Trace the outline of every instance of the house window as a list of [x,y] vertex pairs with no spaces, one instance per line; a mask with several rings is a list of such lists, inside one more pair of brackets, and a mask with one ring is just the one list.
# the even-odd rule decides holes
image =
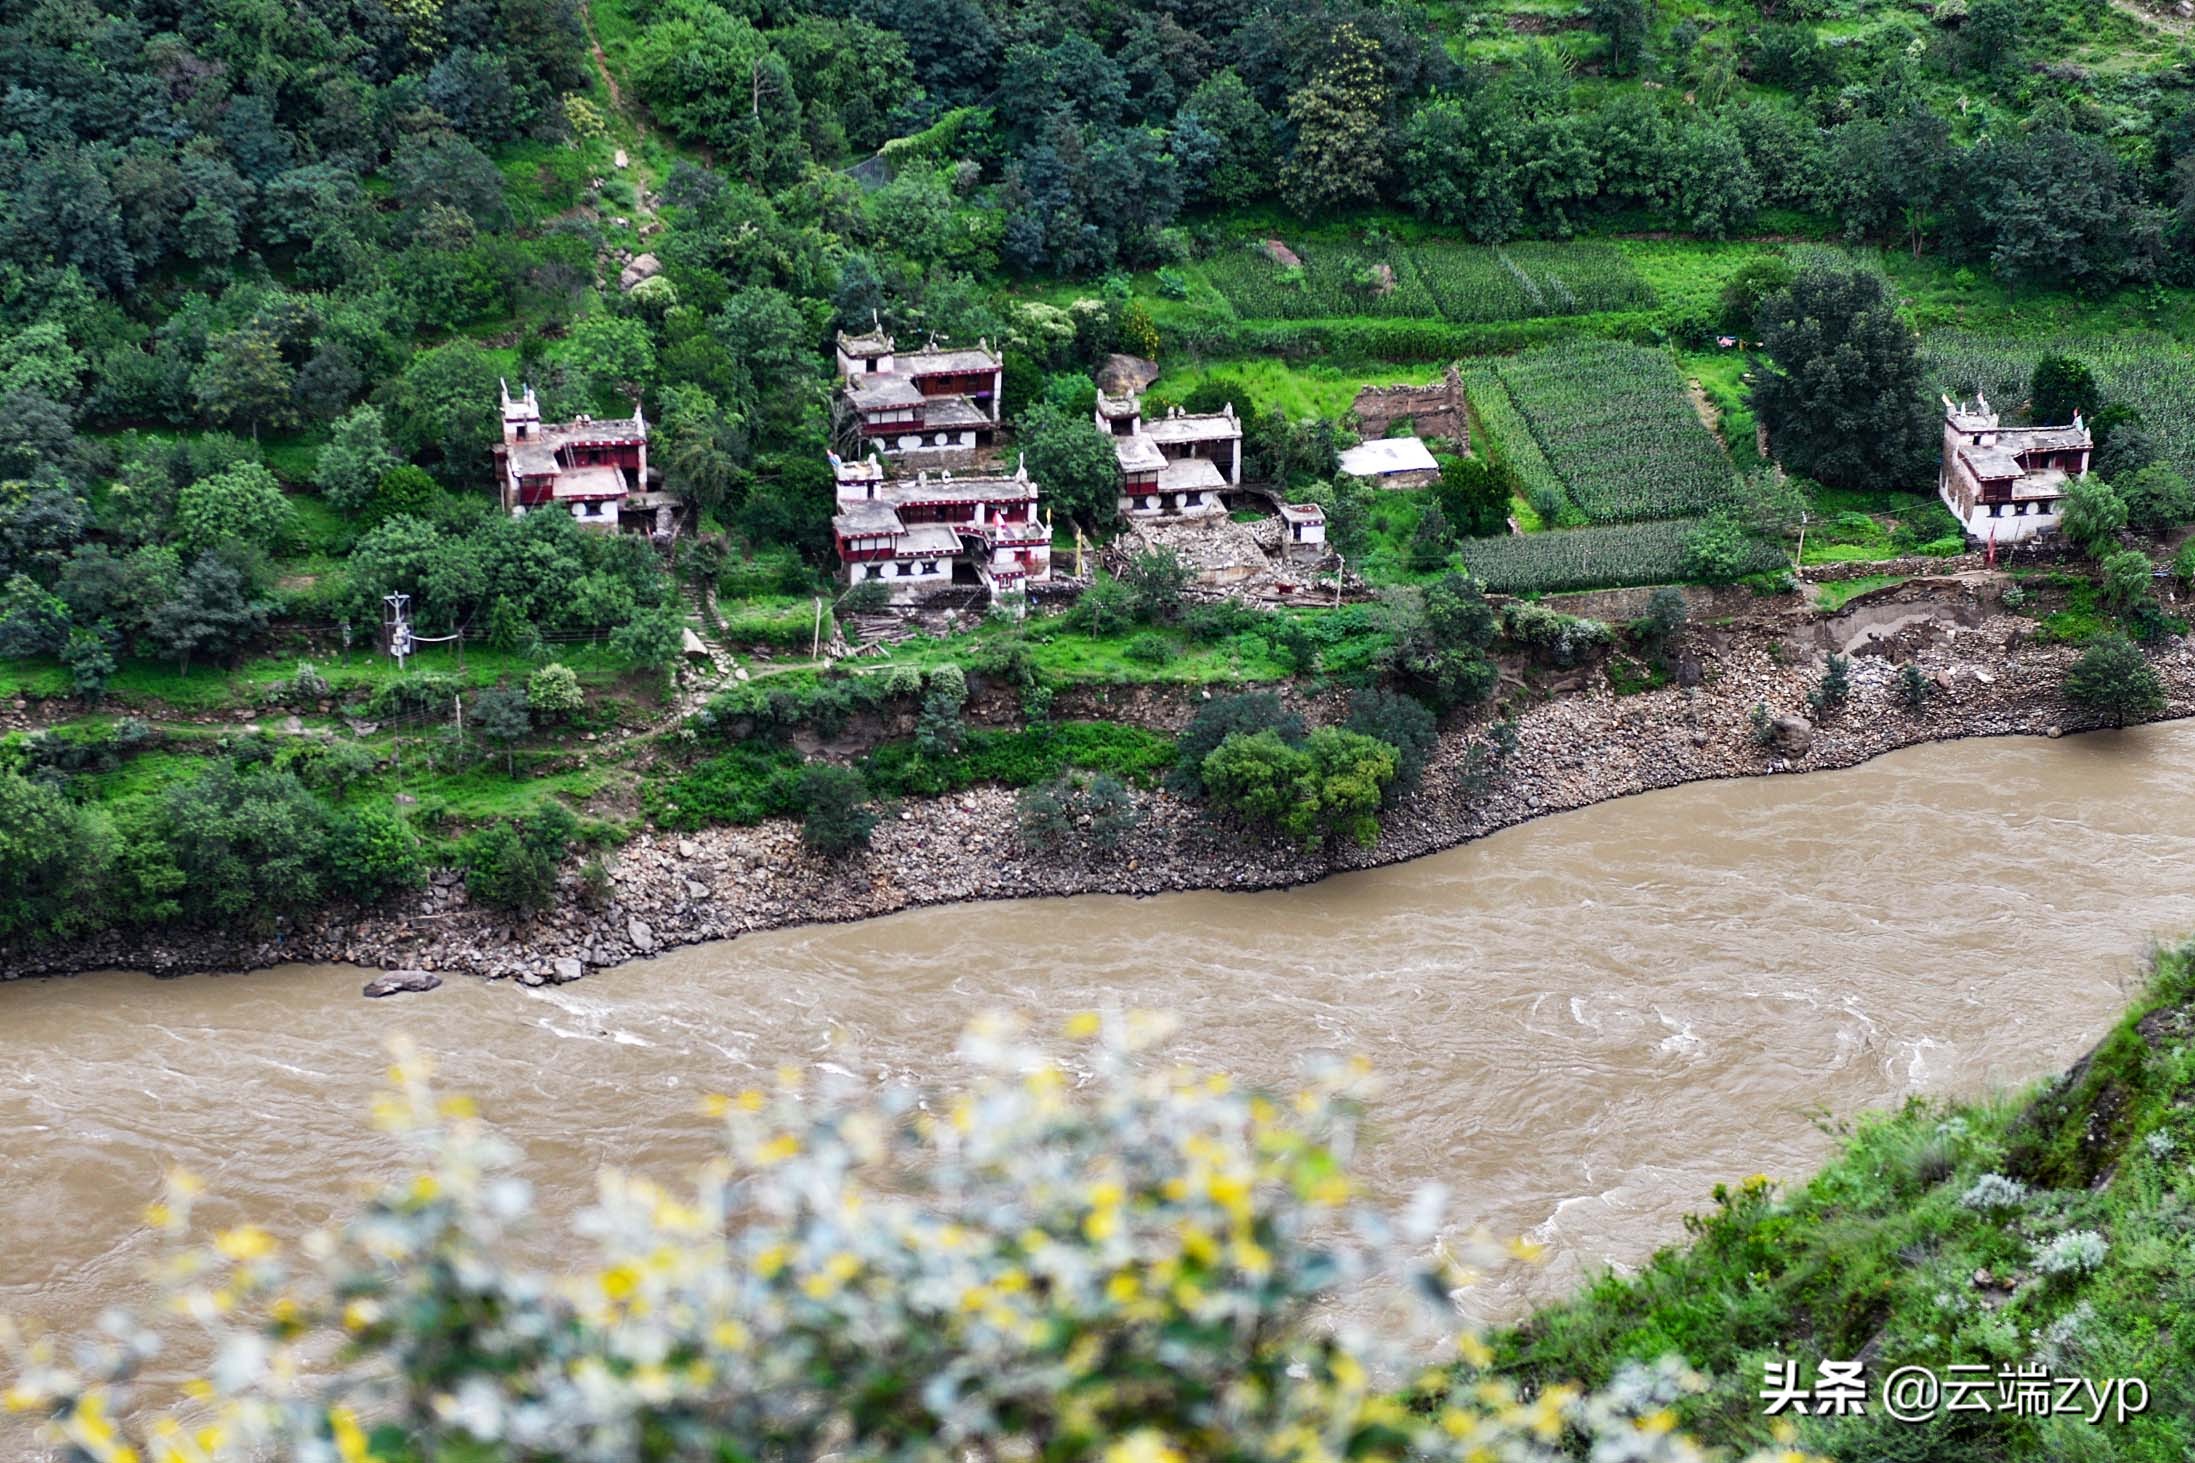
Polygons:
[[926,575],[935,575],[938,571],[938,566],[936,561],[926,561],[922,566],[921,572]]
[[865,577],[870,580],[880,579],[882,575],[881,566],[872,564],[865,567]]
[[913,571],[913,566],[905,562],[896,563],[896,570],[898,577],[907,577],[911,575]]

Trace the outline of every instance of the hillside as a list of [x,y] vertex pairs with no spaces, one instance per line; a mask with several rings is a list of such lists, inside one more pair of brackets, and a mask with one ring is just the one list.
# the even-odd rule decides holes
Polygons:
[[[1675,1352],[1716,1375],[1710,1392],[1685,1404],[1688,1420],[1705,1441],[1765,1444],[1773,1428],[1760,1399],[1768,1365],[1798,1362],[1801,1391],[1811,1390],[1821,1359],[1867,1362],[1869,1416],[1798,1419],[1798,1438],[1811,1449],[1841,1460],[2019,1460],[2075,1457],[2169,1463],[2195,1443],[2195,1249],[2187,1240],[2195,1214],[2195,1134],[2189,1120],[2195,1085],[2195,959],[2185,947],[2157,955],[2148,991],[2076,1068],[2030,1095],[1975,1106],[1913,1102],[1903,1111],[1863,1119],[1842,1156],[1789,1191],[1758,1178],[1716,1192],[1717,1209],[1689,1222],[1692,1240],[1657,1255],[1635,1275],[1600,1279],[1576,1300],[1543,1312],[1497,1341],[1497,1369],[1519,1379],[1604,1381],[1626,1362]],[[1899,1366],[1930,1367],[1939,1377],[1986,1378],[1985,1404],[1913,1425],[1883,1413],[1882,1382]],[[2142,1378],[2122,1419],[2117,1398],[2084,1393],[2077,1413],[2016,1403],[2024,1377]]]
[[[855,848],[886,799],[1003,780],[1053,808],[1132,800],[1170,755],[1126,732],[1056,734],[1047,709],[1061,692],[1152,683],[1334,695],[1384,773],[1377,808],[1296,838],[1360,837],[1415,778],[1428,720],[1496,722],[1501,655],[1535,694],[1588,659],[1624,688],[1663,683],[1680,669],[1672,625],[1577,627],[1485,604],[1494,593],[1744,579],[1777,596],[1818,565],[1958,554],[1962,529],[1934,502],[1928,430],[1843,479],[1773,439],[1758,394],[1784,367],[1756,343],[1764,308],[1802,272],[1863,279],[1917,336],[1917,369],[1877,394],[1912,429],[1939,390],[2023,402],[2037,369],[2064,354],[2088,371],[2100,466],[2125,487],[2122,552],[2156,563],[2195,510],[2187,339],[2195,324],[2195,63],[2176,15],[2095,0],[1662,0],[1235,3],[1114,13],[968,0],[415,4],[316,0],[243,23],[218,6],[48,0],[0,23],[0,228],[0,729],[0,803],[13,810],[0,938],[44,943],[99,932],[282,921],[414,890],[436,869],[463,869],[479,898],[522,915],[555,898],[559,876],[604,888],[619,845],[653,820],[742,822],[838,805]],[[1006,453],[1037,479],[1062,574],[1122,538],[1075,610],[907,637],[852,591],[832,540],[833,338],[872,328],[999,349]],[[1138,560],[1114,513],[1115,468],[1091,442],[1092,371],[1122,351],[1158,365],[1145,407],[1239,412],[1247,479],[1324,514],[1339,558],[1282,607],[1201,602],[1179,561]],[[648,446],[623,535],[504,507],[495,484],[506,385],[550,421],[630,423]],[[1337,474],[1357,385],[1437,380],[1452,361],[1469,400],[1470,458],[1443,443],[1439,484],[1381,493]],[[2123,557],[2117,588],[2047,587],[2060,638],[2170,637],[2179,623]],[[1038,754],[1008,758],[961,733],[966,675],[1010,685]],[[833,745],[850,717],[891,722],[898,750]]]

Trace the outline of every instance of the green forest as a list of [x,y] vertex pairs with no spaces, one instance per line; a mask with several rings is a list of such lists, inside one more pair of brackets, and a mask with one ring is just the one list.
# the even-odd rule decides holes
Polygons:
[[[1670,618],[1613,627],[1486,599],[1616,584],[1747,581],[1774,595],[1806,564],[1960,553],[1960,527],[1932,501],[1936,393],[1990,390],[2011,412],[2086,409],[2103,481],[2079,515],[2086,561],[2049,590],[2055,633],[2117,647],[2177,632],[2130,560],[2194,517],[2195,39],[2177,13],[2136,0],[1436,0],[1227,0],[1136,9],[951,0],[299,0],[39,0],[0,24],[0,707],[0,937],[42,943],[114,927],[260,925],[340,899],[372,902],[455,865],[480,897],[524,912],[548,900],[567,856],[596,859],[637,828],[808,813],[819,850],[858,848],[884,799],[992,781],[1029,790],[1031,836],[1161,782],[1291,842],[1364,841],[1415,778],[1432,725],[1488,706],[1497,655],[1557,668],[1615,649],[1628,686],[1667,681]],[[879,323],[904,339],[990,340],[1003,349],[1008,439],[1043,487],[1060,557],[1114,535],[1112,467],[1088,430],[1092,369],[1119,352],[1158,363],[1147,404],[1241,412],[1248,475],[1322,508],[1373,602],[1268,610],[1185,601],[1182,567],[1159,556],[1105,572],[1072,609],[905,644],[887,666],[830,666],[816,652],[862,610],[831,577],[833,336]],[[498,506],[492,468],[501,384],[534,386],[546,417],[642,415],[683,530],[670,547]],[[1453,362],[1470,397],[1472,446],[1429,488],[1381,494],[1336,474],[1357,383],[1434,381]],[[1046,708],[1063,688],[1136,681],[1225,688],[1242,717],[1207,745],[1149,747],[1142,728],[1053,725]],[[882,705],[916,716],[919,731],[846,766],[809,764],[790,739]],[[1291,681],[1339,687],[1364,709],[1350,730],[1300,728],[1257,697]],[[968,673],[1020,695],[1025,726],[977,733],[961,725]],[[407,595],[415,655],[383,654],[389,594]],[[1838,351],[1865,369],[1825,390]]]

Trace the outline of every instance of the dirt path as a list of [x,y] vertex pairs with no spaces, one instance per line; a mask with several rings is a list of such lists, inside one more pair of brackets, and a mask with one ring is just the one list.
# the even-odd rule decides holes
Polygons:
[[590,7],[582,4],[581,15],[594,65],[606,86],[614,109],[639,126],[626,107],[619,82],[610,68],[594,27]]

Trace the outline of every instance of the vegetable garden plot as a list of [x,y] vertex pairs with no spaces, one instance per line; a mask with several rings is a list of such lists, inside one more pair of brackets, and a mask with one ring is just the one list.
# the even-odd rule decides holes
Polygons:
[[2026,402],[2035,365],[2045,354],[2062,353],[2083,361],[2093,369],[2106,400],[2134,407],[2165,458],[2182,473],[2195,478],[2195,348],[2165,336],[2150,334],[2081,335],[2027,338],[2001,337],[1951,331],[1925,335],[1920,352],[1930,391],[1970,400],[1979,387],[2008,416]]
[[[1602,587],[1679,582],[1683,580],[1686,543],[1701,521],[1681,519],[1550,531],[1525,535],[1465,540],[1461,551],[1465,565],[1490,591],[1512,593],[1551,592]],[[1757,542],[1745,572],[1759,572],[1786,566],[1787,562],[1773,543]]]
[[[1438,306],[1402,250],[1378,252],[1346,246],[1324,245],[1302,249],[1304,265],[1300,272],[1283,268],[1251,246],[1218,255],[1203,266],[1207,278],[1245,318],[1296,319],[1356,317],[1439,318]],[[1376,267],[1383,264],[1392,270],[1392,288],[1384,288]]]
[[1701,515],[1728,504],[1735,488],[1735,471],[1726,452],[1707,430],[1685,398],[1683,381],[1669,357],[1652,349],[1605,341],[1579,341],[1529,352],[1500,362],[1497,369],[1518,411],[1576,505],[1595,523],[1619,523]]

